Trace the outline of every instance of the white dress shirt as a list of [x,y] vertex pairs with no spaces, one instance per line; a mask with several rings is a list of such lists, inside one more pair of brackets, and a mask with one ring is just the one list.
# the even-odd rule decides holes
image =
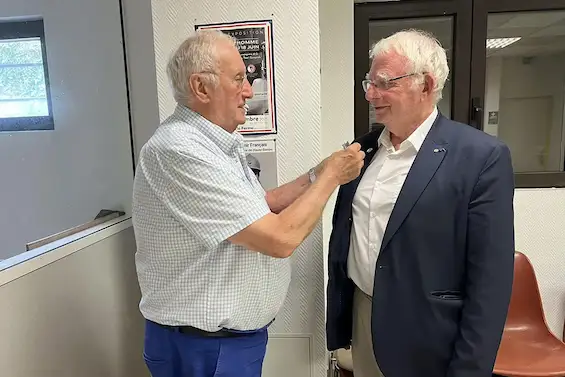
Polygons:
[[435,120],[439,111],[435,108],[428,117],[406,140],[402,142],[397,151],[392,144],[389,131],[385,128],[378,139],[379,148],[361,179],[352,203],[352,215],[353,219],[348,260],[348,275],[361,290],[372,297],[376,264],[384,235],[390,216],[408,173],[418,152]]

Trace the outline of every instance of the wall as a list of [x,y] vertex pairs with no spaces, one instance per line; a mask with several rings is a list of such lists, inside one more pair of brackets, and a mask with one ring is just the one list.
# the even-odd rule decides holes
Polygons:
[[121,209],[129,212],[132,178],[132,165],[119,4],[118,0],[100,2],[92,1],[60,0],[55,2],[44,0],[28,0],[22,1],[0,0],[3,18],[43,15],[47,45],[47,60],[51,85],[51,92],[55,126],[55,131],[0,133],[0,172],[1,176],[0,215],[0,260],[25,251],[26,243],[92,220],[101,209]]
[[[143,331],[143,320],[138,310],[140,294],[136,279],[134,259],[135,245],[133,230],[129,228],[84,248],[53,263],[5,284],[0,283],[0,300],[3,304],[0,313],[0,369],[2,375],[13,377],[130,377],[149,377],[142,359]],[[0,281],[7,272],[0,272]],[[87,245],[92,236],[82,242]]]
[[[354,137],[354,45],[352,30],[348,29],[353,26],[343,20],[353,20],[353,4],[349,1],[327,1],[319,0],[321,79],[321,136],[322,155],[327,156],[341,148],[343,143],[347,141],[351,142]],[[331,224],[337,191],[337,189],[325,208],[322,222],[323,226],[324,274],[324,288],[327,283],[327,258],[329,239],[332,228]]]
[[[525,104],[533,100],[539,101],[543,97],[547,98],[551,110],[547,115],[547,123],[539,126],[546,126],[546,131],[539,127],[539,135],[528,133],[528,129],[532,130],[532,124],[517,122],[504,122],[505,113],[502,108],[500,115],[499,134],[507,140],[511,138],[525,147],[524,148],[531,149],[538,146],[516,137],[519,133],[534,136],[528,141],[532,142],[535,137],[539,138],[539,148],[531,152],[546,153],[546,169],[552,171],[563,170],[563,157],[561,152],[563,125],[565,78],[565,54],[553,54],[549,55],[535,56],[529,61],[523,57],[508,57],[503,59],[500,89],[500,97],[501,105],[506,101],[518,101],[518,104]],[[520,151],[515,153],[516,157],[528,153]],[[534,114],[537,110],[531,109]],[[517,131],[523,127],[523,131]],[[527,118],[526,113],[523,118]]]
[[565,223],[565,189],[516,189],[515,204],[516,249],[527,255],[533,264],[540,288],[546,319],[551,330],[560,338],[562,337],[565,318],[565,281],[564,277],[565,257],[565,234],[563,230]]
[[[499,136],[508,142],[513,152],[515,168],[519,171],[528,171],[541,169],[552,171],[563,169],[562,141],[564,137],[563,126],[565,72],[562,68],[565,62],[565,55],[560,53],[536,56],[530,59],[520,56],[488,57],[486,70],[485,131],[491,134]],[[488,124],[488,115],[489,111],[500,111],[497,124]],[[551,109],[546,111],[533,105],[544,105]],[[544,123],[533,126],[536,121]],[[515,107],[519,111],[511,111]]]

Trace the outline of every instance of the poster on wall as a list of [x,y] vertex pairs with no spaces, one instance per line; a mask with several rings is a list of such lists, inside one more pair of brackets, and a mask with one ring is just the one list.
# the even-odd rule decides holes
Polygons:
[[275,97],[275,93],[273,48],[272,21],[251,21],[215,24],[196,25],[195,30],[219,30],[231,36],[236,40],[238,49],[245,64],[247,77],[254,93],[253,98],[247,100],[248,110],[246,117],[246,123],[237,128],[237,132],[244,135],[273,134],[277,133]]
[[276,152],[276,141],[273,139],[258,139],[254,140],[246,139],[244,142],[244,148],[248,165],[255,174],[265,191],[278,187],[277,161]]

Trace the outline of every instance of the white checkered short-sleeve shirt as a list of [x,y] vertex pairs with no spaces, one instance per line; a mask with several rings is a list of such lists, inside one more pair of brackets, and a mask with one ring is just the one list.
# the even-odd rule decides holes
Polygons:
[[188,325],[208,331],[223,329],[250,330],[263,327],[273,320],[283,303],[290,283],[290,263],[288,259],[278,259],[229,243],[226,239],[270,212],[263,189],[246,162],[241,135],[227,132],[186,107],[179,105],[171,116],[164,122],[141,150],[134,183],[132,216],[137,245],[136,266],[142,295],[140,309],[145,318],[166,325]]

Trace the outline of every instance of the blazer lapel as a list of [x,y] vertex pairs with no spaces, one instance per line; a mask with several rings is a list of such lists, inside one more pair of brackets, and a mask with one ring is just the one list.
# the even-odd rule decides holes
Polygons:
[[439,132],[443,117],[439,116],[420,149],[406,178],[391,215],[384,236],[380,251],[384,250],[396,232],[419,198],[439,167],[448,152],[447,143],[439,137]]
[[362,177],[371,161],[378,149],[377,140],[384,127],[378,127],[377,129],[366,135],[359,140],[354,140],[361,144],[361,150],[365,152],[364,164],[358,177],[347,184],[343,186],[343,201],[346,207],[351,211],[351,205],[358,186]]

